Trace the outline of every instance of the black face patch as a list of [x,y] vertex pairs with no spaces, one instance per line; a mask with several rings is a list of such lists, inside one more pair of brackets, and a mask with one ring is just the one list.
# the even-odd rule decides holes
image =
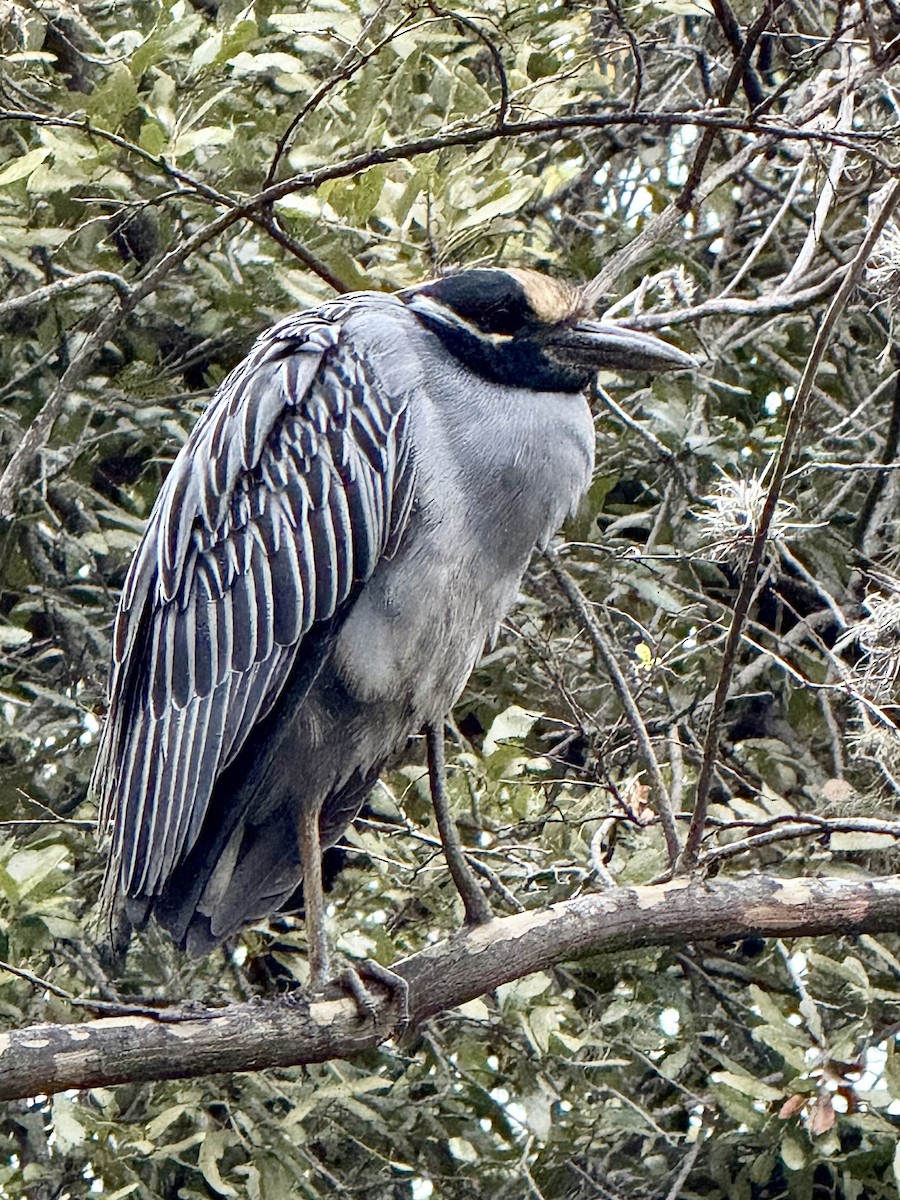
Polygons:
[[513,336],[541,325],[528,301],[522,283],[504,271],[474,268],[450,275],[418,290],[420,294],[428,295],[457,314],[485,334]]
[[[523,282],[512,273],[497,269],[473,268],[400,293],[411,305],[419,320],[439,338],[454,357],[475,373],[495,383],[544,391],[577,392],[586,388],[597,373],[595,368],[563,361],[547,353],[548,336],[569,321],[565,297],[559,302],[560,324],[550,324],[546,318],[547,302],[542,304],[544,315],[539,315]],[[428,297],[435,307],[416,306],[416,297]],[[574,315],[575,306],[568,306]]]
[[550,357],[537,338],[522,335],[500,343],[494,343],[468,328],[450,325],[426,313],[418,313],[419,319],[439,337],[451,354],[472,371],[486,379],[503,385],[544,391],[577,392],[585,390],[596,375],[596,369],[575,364],[569,365]]

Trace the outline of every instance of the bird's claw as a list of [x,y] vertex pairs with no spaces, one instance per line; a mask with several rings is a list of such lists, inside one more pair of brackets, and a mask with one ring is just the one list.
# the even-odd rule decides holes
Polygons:
[[360,1019],[370,1021],[374,1026],[378,1020],[379,998],[366,983],[374,984],[378,990],[386,991],[388,1001],[397,1005],[399,1010],[395,1030],[398,1036],[404,1032],[409,1023],[409,984],[403,977],[372,960],[362,960],[354,966],[348,966],[336,976],[323,984],[310,984],[308,988],[300,986],[285,993],[281,998],[284,1003],[298,1007],[304,1007],[320,1001],[334,999],[341,995],[349,997],[355,1005]]
[[405,1030],[409,1022],[409,986],[407,981],[401,976],[373,960],[366,959],[354,967],[346,967],[337,980],[345,993],[349,995],[356,1005],[360,1018],[375,1023],[378,1006],[370,988],[366,986],[365,979],[387,991],[389,1000],[398,1004],[399,1012],[396,1028],[398,1035]]

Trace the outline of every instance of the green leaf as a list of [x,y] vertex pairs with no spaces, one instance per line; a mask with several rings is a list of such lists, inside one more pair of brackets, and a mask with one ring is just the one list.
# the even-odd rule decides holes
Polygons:
[[29,177],[32,173],[48,156],[51,152],[48,147],[38,147],[6,162],[0,169],[0,187],[6,186],[19,180]]
[[561,1020],[561,1015],[557,1007],[546,1005],[534,1005],[523,1017],[523,1025],[531,1043],[539,1053],[544,1054],[548,1053],[551,1037],[556,1032]]
[[328,181],[319,187],[318,194],[327,201],[339,216],[358,226],[364,225],[375,209],[379,201],[386,177],[386,168],[382,166],[375,166],[351,178]]
[[755,1039],[768,1046],[784,1059],[797,1073],[802,1072],[806,1068],[805,1049],[809,1044],[809,1037],[804,1037],[801,1042],[785,1030],[783,1026],[763,1025],[753,1027],[752,1035]]
[[536,721],[540,719],[541,713],[530,712],[517,705],[512,705],[494,719],[484,739],[482,748],[484,756],[488,758],[497,752],[504,742],[513,741],[519,742],[527,736]]
[[19,896],[24,897],[34,890],[64,862],[68,861],[69,853],[66,846],[56,843],[52,843],[38,849],[25,849],[13,854],[6,866],[9,876],[16,882]]
[[504,1006],[509,1005],[514,1009],[523,1009],[536,997],[543,994],[552,984],[550,976],[543,972],[537,972],[523,978],[500,986],[496,991],[499,1002]]
[[[792,1044],[805,1049],[809,1044],[808,1035],[799,1027],[789,1022],[773,999],[765,990],[754,984],[749,987],[749,994],[753,1004],[758,1008],[763,1019],[768,1025],[777,1030],[783,1038]],[[755,1027],[754,1034],[758,1031]]]
[[168,142],[168,137],[165,130],[158,121],[150,119],[142,124],[138,138],[138,144],[147,152],[154,155],[161,155]]
[[175,160],[191,154],[199,147],[204,149],[214,146],[227,146],[234,138],[234,129],[228,127],[212,125],[200,128],[185,130],[176,137],[169,147],[168,156]]
[[165,1109],[146,1124],[146,1135],[154,1142],[158,1140],[168,1127],[188,1111],[188,1107],[184,1104],[176,1104]]
[[30,643],[33,635],[27,630],[11,625],[0,624],[0,648],[8,649],[22,646]]
[[461,1137],[450,1137],[447,1144],[451,1155],[460,1162],[474,1163],[479,1161],[480,1156],[478,1151],[471,1142]]
[[479,205],[460,221],[455,224],[456,233],[490,222],[499,216],[516,213],[531,199],[536,186],[529,181],[521,183],[517,186],[506,184],[502,185],[499,194],[495,193],[493,198],[485,201]]
[[782,1090],[775,1088],[750,1075],[728,1071],[717,1071],[712,1077],[714,1082],[722,1083],[751,1098],[769,1103],[774,1103],[782,1100],[784,1095]]
[[231,1141],[224,1130],[215,1130],[207,1133],[200,1145],[198,1160],[198,1167],[209,1185],[215,1192],[227,1197],[238,1197],[238,1192],[223,1179],[220,1173],[219,1164],[224,1153]]
[[87,1135],[84,1125],[77,1119],[80,1106],[66,1095],[55,1095],[52,1104],[52,1120],[56,1146],[61,1154],[66,1155],[84,1142]]
[[782,1138],[780,1146],[780,1155],[786,1167],[791,1171],[799,1171],[806,1165],[808,1157],[808,1150],[805,1142],[800,1135],[788,1130]]
[[870,989],[867,972],[858,958],[848,955],[840,962],[826,956],[815,950],[811,950],[807,956],[810,967],[833,976],[857,988],[864,994],[868,994]]
[[98,125],[112,131],[118,130],[125,119],[139,104],[137,85],[131,71],[126,65],[121,64],[112,71],[105,81],[97,86],[84,102],[84,108],[89,118]]
[[775,1154],[768,1152],[755,1157],[749,1166],[749,1178],[754,1184],[761,1185],[766,1184],[775,1169],[777,1160]]
[[218,32],[205,39],[190,58],[190,73],[195,74],[209,67],[226,63],[252,45],[258,36],[258,28],[255,20],[248,14],[252,14],[252,8],[248,8],[227,30]]

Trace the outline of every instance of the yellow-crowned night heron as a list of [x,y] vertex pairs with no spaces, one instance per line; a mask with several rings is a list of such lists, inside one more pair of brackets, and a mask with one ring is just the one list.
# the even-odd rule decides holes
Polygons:
[[278,909],[304,880],[312,985],[320,988],[328,975],[320,855],[351,823],[386,762],[421,728],[440,729],[486,644],[513,603],[533,548],[546,543],[589,485],[594,455],[594,426],[584,393],[599,368],[659,369],[692,365],[689,356],[651,336],[588,319],[580,291],[527,270],[473,269],[392,294],[350,294],[276,324],[222,385],[171,469],[128,572],[115,625],[109,712],[94,777],[103,826],[113,826],[102,906],[112,927],[143,926],[152,914],[180,945],[199,953]]

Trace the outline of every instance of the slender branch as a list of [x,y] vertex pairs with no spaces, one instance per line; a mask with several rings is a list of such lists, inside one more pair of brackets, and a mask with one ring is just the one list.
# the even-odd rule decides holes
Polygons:
[[719,293],[720,298],[726,297],[749,272],[754,263],[761,254],[793,205],[803,182],[807,165],[813,152],[811,147],[807,147],[801,160],[792,174],[788,190],[777,211],[759,237],[754,240],[753,247],[729,282]]
[[147,1016],[163,1022],[183,1020],[186,1009],[181,1007],[167,1008],[84,997],[77,996],[47,979],[39,976],[25,969],[0,960],[0,972],[5,972],[30,984],[39,992],[46,992],[78,1009],[118,1016],[130,1015]]
[[[805,475],[820,471],[837,474],[847,474],[865,472],[875,472],[881,474],[900,470],[900,461],[892,461],[869,463],[865,462],[861,463],[823,462],[815,461],[803,464],[792,474],[799,475]],[[891,419],[893,421],[893,411]]]
[[306,117],[315,110],[328,93],[340,83],[347,81],[396,37],[406,30],[412,14],[407,14],[388,36],[365,52],[361,49],[362,44],[385,14],[392,0],[382,0],[374,12],[365,22],[356,41],[346,52],[331,74],[316,89],[290,121],[278,141],[263,186],[268,187],[274,183],[281,162],[287,152],[287,147],[295,132]]
[[744,572],[722,654],[722,661],[705,737],[703,758],[697,784],[694,814],[679,864],[680,869],[690,869],[696,863],[705,823],[723,719],[736,658],[750,606],[756,588],[758,572],[768,540],[769,530],[805,419],[813,384],[838,320],[862,274],[871,251],[900,199],[900,180],[895,180],[852,261],[818,329],[789,414],[780,450],[772,470],[769,488]]
[[629,108],[633,111],[637,110],[643,90],[645,67],[638,38],[630,27],[622,12],[619,0],[606,0],[606,7],[615,20],[619,31],[629,44],[634,64],[635,79]]
[[349,290],[346,281],[334,273],[326,263],[300,243],[283,229],[277,219],[270,211],[259,216],[256,220],[257,224],[279,245],[295,258],[302,263],[340,294]]
[[761,83],[751,64],[751,56],[775,8],[782,0],[769,4],[761,17],[750,30],[747,40],[743,38],[738,21],[727,0],[712,0],[714,13],[732,49],[736,67],[740,69],[745,94],[751,108],[756,108],[765,101],[765,93]]
[[[846,147],[838,147],[829,162],[824,181],[804,244],[785,277],[778,286],[779,290],[789,291],[793,289],[795,281],[803,277],[813,263],[823,235],[828,215],[836,197],[839,184],[846,165],[848,151]],[[854,92],[848,88],[841,100],[835,128],[844,131],[852,130],[854,109]],[[846,47],[843,59],[845,66],[850,64]]]
[[[503,918],[464,932],[395,964],[392,969],[408,981],[411,1021],[416,1024],[538,970],[599,953],[619,953],[649,946],[682,946],[698,937],[713,941],[749,936],[789,937],[894,931],[900,924],[900,875],[864,882],[833,878],[801,880],[754,875],[737,880],[693,881],[681,879],[657,886],[609,889],[536,911]],[[372,1020],[361,1020],[355,1004],[347,998],[310,1003],[299,997],[265,1003],[249,1002],[189,1014],[169,1024],[144,1016],[108,1017],[77,1024],[44,1024],[0,1034],[0,1100],[69,1089],[261,1069],[349,1057],[386,1040],[394,1033],[399,1015],[397,1000],[381,1002]]]
[[864,500],[853,532],[853,545],[860,550],[865,549],[870,524],[884,490],[888,477],[888,472],[900,465],[894,461],[900,448],[900,372],[897,373],[888,428],[879,464],[858,464],[869,469],[875,469],[879,472],[872,481]]
[[451,811],[446,786],[446,775],[443,725],[428,724],[425,729],[428,763],[428,774],[433,806],[447,865],[456,888],[464,905],[466,923],[472,926],[489,922],[492,916],[490,907],[481,888],[470,870]]
[[[890,837],[896,840],[900,837],[900,823],[873,818],[818,818],[805,815],[798,815],[794,817],[784,817],[752,827],[764,830],[704,853],[700,861],[704,869],[710,865],[736,856],[758,847],[780,841],[819,837],[842,833],[875,835],[881,838]],[[728,825],[721,828],[732,828],[736,825]]]
[[[757,122],[726,107],[680,111],[632,110],[624,109],[601,113],[581,113],[496,124],[495,112],[438,134],[385,147],[373,148],[331,165],[295,175],[265,188],[247,201],[236,201],[175,168],[162,156],[154,156],[139,148],[141,157],[166,174],[189,181],[186,186],[212,200],[233,205],[237,217],[249,217],[259,209],[283,197],[331,179],[347,177],[374,166],[417,157],[456,146],[477,145],[500,139],[510,139],[576,131],[628,127],[669,129],[687,127],[736,132],[764,138],[845,146],[865,155],[890,172],[894,165],[873,149],[884,142],[883,131],[854,130],[849,134],[805,125],[822,108],[820,101],[814,107],[798,115],[794,124],[772,121]],[[72,128],[132,148],[132,143],[92,126],[89,121],[24,110],[0,109],[0,122],[24,122],[42,126]],[[883,67],[876,71],[861,71],[851,84],[858,87],[871,73],[883,74]],[[751,157],[766,152],[767,145],[758,146]],[[491,123],[477,123],[492,117]],[[703,194],[709,194],[705,184]]]
[[506,70],[502,57],[495,43],[485,34],[476,21],[462,15],[443,8],[430,0],[429,7],[436,15],[450,20],[459,26],[468,30],[483,44],[491,58],[500,88],[500,98],[497,108],[495,121],[497,128],[502,129],[506,123],[510,100],[510,92]]
[[50,301],[62,294],[97,284],[101,284],[112,287],[124,301],[131,295],[131,288],[123,278],[115,273],[103,271],[89,271],[84,273],[61,279],[21,296],[0,302],[0,319],[4,318],[16,311]]
[[653,806],[659,817],[665,837],[670,863],[673,867],[680,853],[680,845],[670,797],[658,763],[648,731],[616,658],[594,615],[586,598],[568,572],[563,568],[554,552],[546,550],[544,556],[557,583],[585,628],[610,680],[637,742],[641,757],[653,785]]
[[689,1177],[706,1139],[698,1137],[689,1148],[669,1189],[666,1194],[665,1200],[677,1200],[684,1195],[684,1187]]
[[[17,447],[0,479],[0,517],[11,517],[35,460],[45,445],[71,391],[85,378],[95,357],[123,319],[197,249],[243,219],[266,223],[260,213],[285,196],[317,187],[330,180],[353,176],[371,167],[414,158],[457,146],[486,144],[491,141],[623,126],[648,126],[665,128],[688,126],[736,130],[755,134],[755,140],[727,165],[723,180],[767,149],[773,139],[781,138],[849,144],[861,152],[870,140],[877,144],[884,135],[857,132],[839,137],[827,131],[774,124],[756,125],[720,109],[690,112],[621,111],[478,125],[470,125],[388,147],[379,147],[286,179],[239,203],[210,187],[190,181],[205,197],[227,206],[226,211],[190,236],[155,265],[127,297],[121,297],[119,307],[108,312],[85,341]],[[43,126],[71,128],[121,144],[124,140],[92,126],[89,121],[19,110],[1,109],[0,121],[23,121]],[[652,223],[652,237],[663,238],[681,217],[674,203]],[[598,286],[624,253],[629,261],[645,253],[647,229],[627,250],[614,257],[594,283]],[[141,150],[141,157],[155,164],[162,172],[181,178],[164,159]],[[721,182],[716,175],[703,185],[702,198]],[[808,121],[818,110],[818,102],[799,116]],[[866,78],[864,71],[853,79],[858,84]]]
[[823,280],[813,285],[791,293],[767,292],[755,298],[723,297],[713,297],[698,304],[679,309],[668,310],[629,317],[628,322],[633,327],[647,330],[665,328],[673,325],[688,323],[693,324],[706,317],[729,315],[763,317],[806,309],[813,303],[826,297],[836,289],[847,270],[843,265],[836,268]]
[[[622,276],[642,262],[653,249],[665,243],[684,218],[682,209],[673,201],[651,219],[631,242],[608,258],[601,269],[585,290],[586,300],[596,302]],[[814,144],[818,140],[841,144],[847,144],[847,135],[806,126],[829,108],[834,98],[844,95],[848,87],[859,88],[867,81],[884,75],[884,66],[865,63],[853,68],[837,86],[827,89],[793,115],[794,124],[790,128],[803,131],[800,139]],[[783,136],[773,125],[750,121],[744,131],[755,137],[708,176],[698,189],[692,203],[695,210],[720,187],[728,181],[743,174],[754,159],[769,152]],[[696,121],[696,128],[711,128],[713,123],[720,125],[717,109],[714,122]],[[882,164],[889,175],[894,176],[896,168],[884,159]],[[892,54],[900,54],[900,38]]]
[[97,824],[95,820],[88,819],[80,820],[52,816],[44,819],[16,819],[0,820],[0,828],[31,828],[44,827],[48,825],[59,826],[70,828],[90,830],[96,829]]

